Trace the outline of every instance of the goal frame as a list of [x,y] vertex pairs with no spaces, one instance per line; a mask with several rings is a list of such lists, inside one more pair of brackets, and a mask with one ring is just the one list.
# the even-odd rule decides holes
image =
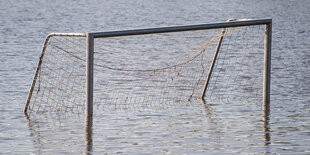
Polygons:
[[[202,30],[223,28],[238,27],[242,26],[265,25],[264,44],[264,62],[263,85],[263,111],[269,111],[270,99],[270,93],[271,61],[271,54],[272,32],[272,19],[259,19],[257,20],[249,20],[231,21],[219,23],[206,24],[192,25],[181,26],[165,27],[153,28],[139,29],[116,31],[101,32],[79,33],[55,33],[49,34],[46,38],[35,74],[32,83],[24,109],[24,112],[27,116],[27,110],[28,110],[32,94],[36,81],[42,62],[47,45],[49,39],[54,36],[67,36],[86,37],[86,91],[85,114],[86,117],[93,117],[93,103],[94,63],[94,46],[96,38],[105,38],[121,36],[140,35],[162,33],[189,31]],[[207,84],[206,85],[202,96],[202,100],[203,99]],[[211,67],[211,72],[208,73],[210,74],[213,72]],[[214,58],[213,64],[215,60]]]

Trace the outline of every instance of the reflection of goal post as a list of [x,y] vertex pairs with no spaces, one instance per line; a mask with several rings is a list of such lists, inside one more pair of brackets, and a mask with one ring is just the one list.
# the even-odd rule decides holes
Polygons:
[[93,116],[93,106],[107,108],[133,108],[150,107],[161,108],[166,106],[187,105],[197,99],[202,99],[208,102],[243,102],[247,100],[251,102],[262,102],[269,105],[270,99],[271,36],[271,18],[261,20],[240,20],[221,23],[183,26],[105,32],[91,33],[58,33],[50,34],[46,39],[25,107],[24,112],[57,110],[55,111],[74,111],[85,110],[86,116]]

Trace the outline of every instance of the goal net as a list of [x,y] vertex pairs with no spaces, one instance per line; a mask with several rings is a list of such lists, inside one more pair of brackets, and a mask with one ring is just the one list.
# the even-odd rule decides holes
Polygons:
[[[259,103],[263,102],[263,92],[265,33],[265,25],[251,25],[253,26],[232,27],[203,30],[126,36],[94,38],[94,66],[93,101],[94,109],[101,111],[120,110],[152,110],[191,106],[203,102],[212,104],[236,102]],[[25,108],[29,112],[44,112],[51,111],[79,113],[85,111],[84,106],[86,99],[86,38],[86,34],[51,34],[46,40]]]

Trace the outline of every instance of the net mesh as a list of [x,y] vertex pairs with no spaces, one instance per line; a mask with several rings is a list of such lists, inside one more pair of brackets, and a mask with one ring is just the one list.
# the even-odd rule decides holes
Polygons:
[[85,37],[67,36],[53,36],[47,42],[45,51],[42,52],[43,57],[42,61],[38,74],[30,102],[29,107],[29,112],[41,112],[54,111],[65,112],[69,111],[74,112],[81,112],[85,103],[85,81],[86,77],[85,70],[86,72],[85,63],[85,51],[86,47],[85,41]]
[[221,46],[217,60],[208,86],[208,90],[205,97],[206,101],[219,103],[240,102],[262,103],[263,97],[263,82],[264,60],[264,26],[247,26],[249,27],[244,27],[234,33],[229,34],[224,37]]
[[[220,46],[204,99],[208,103],[249,102],[262,102],[263,81],[264,35],[264,26],[248,26],[244,27],[168,33],[106,38],[96,38],[94,43],[95,47],[94,60],[94,107],[98,110],[148,110],[165,109],[188,106],[201,102],[201,98],[214,56],[220,43]],[[31,111],[62,111],[83,112],[85,99],[85,49],[85,37],[55,36],[49,40],[31,99],[30,106]]]

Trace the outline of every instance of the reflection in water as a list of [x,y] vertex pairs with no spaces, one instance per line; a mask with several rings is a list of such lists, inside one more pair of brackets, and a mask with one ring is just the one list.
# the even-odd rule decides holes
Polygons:
[[85,115],[85,124],[84,131],[85,137],[84,135],[85,143],[85,148],[86,146],[84,154],[87,155],[91,155],[93,150],[93,141],[92,137],[93,131],[92,126],[93,128],[93,118],[91,115],[90,117]]
[[[222,152],[222,147],[226,149],[223,153],[229,153],[233,147],[237,147],[242,146],[246,143],[257,144],[263,142],[260,149],[267,154],[270,153],[270,145],[269,109],[269,105],[264,104],[263,108],[260,106],[248,111],[243,111],[240,107],[245,106],[244,109],[251,108],[243,104],[213,104],[203,101],[191,110],[187,108],[182,108],[182,112],[177,111],[169,111],[169,113],[160,111],[154,115],[147,111],[141,111],[137,114],[131,113],[126,114],[114,112],[110,115],[104,115],[102,121],[96,122],[96,126],[100,126],[103,132],[96,133],[96,138],[100,138],[98,145],[94,146],[93,141],[93,117],[86,117],[79,122],[75,115],[70,117],[61,115],[56,117],[49,115],[38,114],[27,116],[29,122],[28,126],[35,150],[33,154],[50,154],[51,150],[56,154],[79,154],[90,155],[95,154],[93,148],[97,150],[104,150],[108,152],[114,152],[118,150],[129,153],[138,154],[137,150],[142,152],[147,151],[159,151],[149,145],[161,146],[163,142],[168,145],[162,147],[171,152],[178,153],[195,151],[202,152],[207,150],[215,152]],[[252,118],[257,118],[261,113],[263,119],[258,118],[247,125],[243,119],[248,113],[257,112]],[[250,132],[255,132],[252,137],[245,137]],[[185,149],[169,150],[173,147],[183,148]],[[233,111],[222,109],[226,106]],[[191,143],[191,149],[186,148]],[[254,153],[247,149],[248,153]],[[178,134],[183,132],[182,137]],[[247,141],[254,139],[251,143]],[[114,147],[121,144],[121,147]],[[258,121],[263,120],[263,123]],[[254,125],[259,123],[259,126]],[[245,150],[239,150],[240,152]]]
[[270,127],[269,123],[270,119],[270,103],[264,103],[263,106],[263,129],[264,135],[265,145],[269,145],[271,143],[270,140],[271,140],[270,135]]
[[[86,152],[87,155],[92,153],[92,119],[86,119],[88,120],[85,124],[85,129],[79,115],[75,115],[69,116],[68,114],[58,113],[54,114],[48,113],[37,113],[35,114],[26,115],[28,122],[28,128],[30,132],[30,136],[33,140],[33,147],[36,149],[31,153],[38,154],[50,154],[52,150],[54,154],[72,154],[72,152],[79,153]],[[83,138],[83,127],[85,130],[85,141]],[[86,145],[85,151],[82,146]]]
[[201,100],[202,104],[202,108],[204,109],[205,114],[205,118],[207,118],[209,122],[207,125],[209,125],[209,129],[206,131],[210,133],[210,138],[212,137],[215,141],[214,140],[214,144],[219,146],[223,146],[224,144],[221,137],[223,136],[219,133],[224,133],[223,128],[221,126],[221,118],[217,116],[215,111],[212,108],[211,104],[208,104],[203,97]]
[[[263,127],[262,125],[263,130],[263,134],[264,144],[266,147],[266,149],[270,148],[268,147],[267,147],[270,143],[271,145],[270,127],[270,123],[269,125],[270,119],[270,103],[263,103],[262,111],[263,123]],[[208,105],[204,99],[201,100],[208,118],[209,118],[213,125],[219,125],[218,122],[220,121],[220,118],[216,118],[216,113],[211,107],[209,103]],[[219,130],[221,129],[221,127],[217,127],[214,129]],[[212,118],[211,114],[214,115]],[[267,150],[266,152],[271,152]],[[219,119],[219,120],[215,120],[215,119]],[[216,131],[219,132],[221,131]]]
[[36,121],[33,121],[31,120],[29,115],[26,112],[25,115],[28,121],[28,127],[30,132],[30,136],[35,137],[35,139],[33,141],[34,146],[37,150],[37,153],[40,154],[41,154],[42,151],[41,150],[42,143],[41,140],[42,138],[40,132],[37,132],[36,129],[40,128],[40,124],[35,122]]

